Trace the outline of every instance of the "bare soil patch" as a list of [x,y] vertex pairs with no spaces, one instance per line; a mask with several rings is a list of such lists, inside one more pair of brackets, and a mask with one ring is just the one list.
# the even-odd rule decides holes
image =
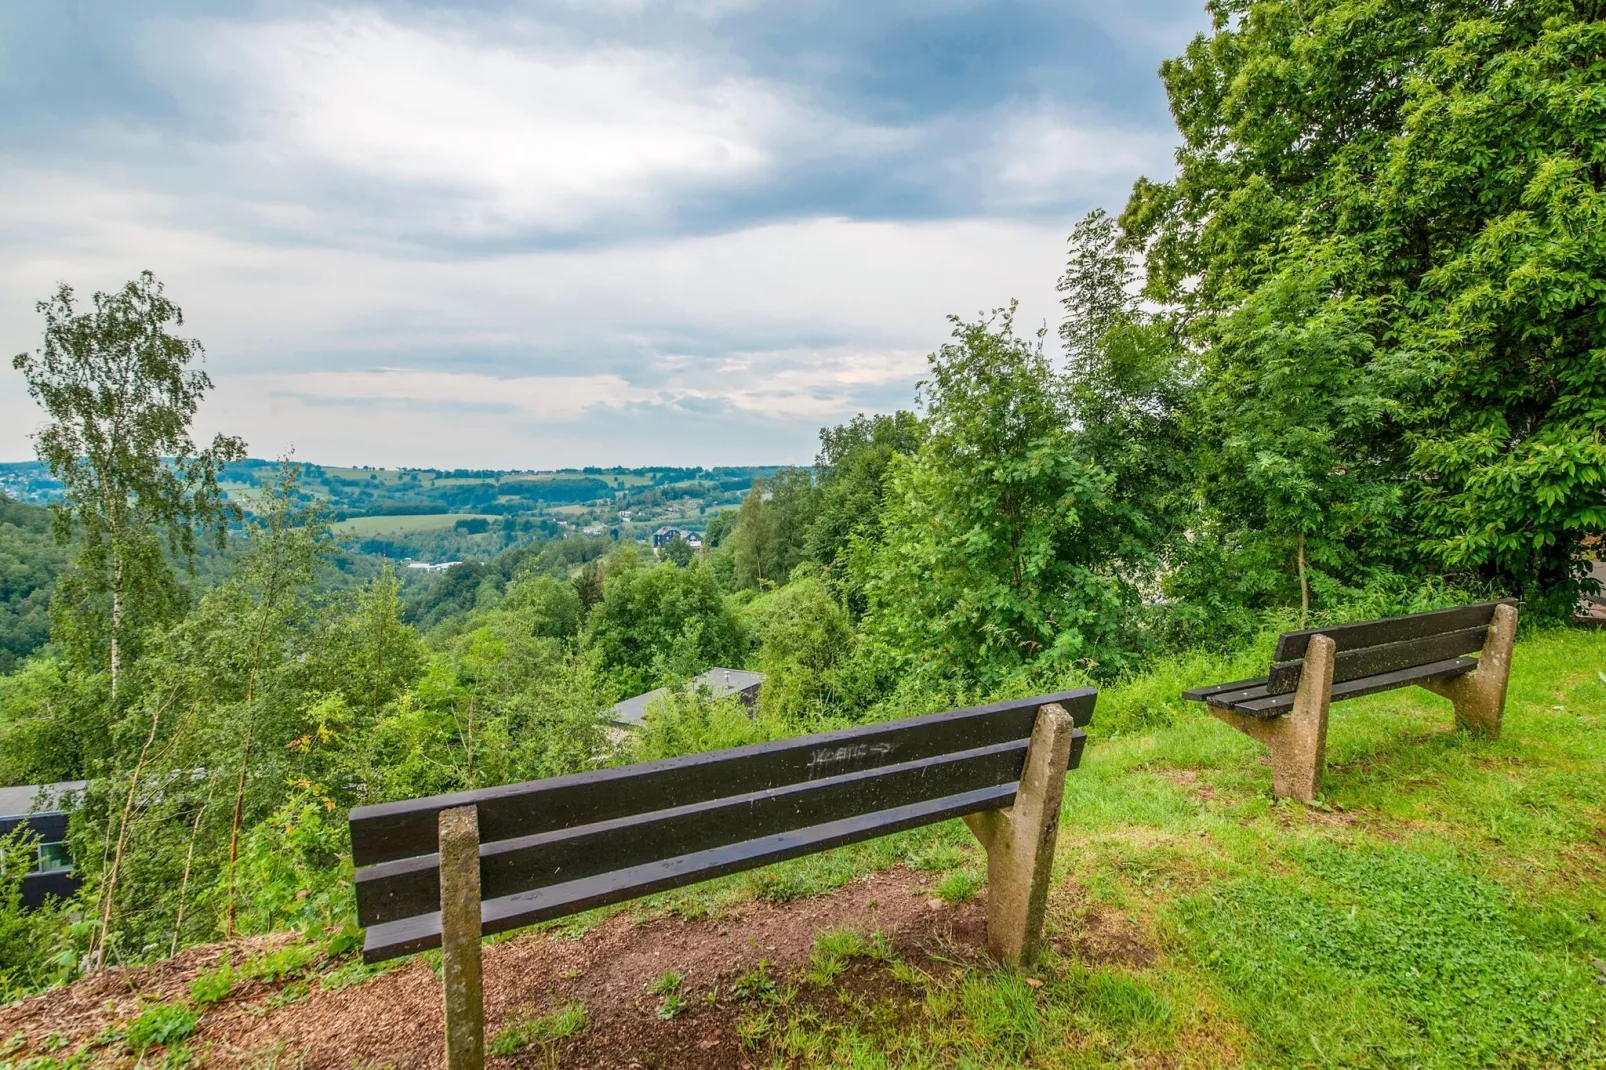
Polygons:
[[[502,1067],[545,1066],[551,1056],[563,1067],[744,1067],[761,1061],[742,1048],[733,1025],[743,1008],[731,994],[731,983],[766,960],[778,982],[808,964],[819,931],[844,926],[886,933],[900,956],[933,972],[985,955],[985,914],[979,901],[955,907],[932,900],[928,876],[899,868],[864,877],[828,896],[779,904],[755,900],[716,920],[661,916],[642,921],[627,912],[614,915],[576,940],[533,932],[485,947],[487,1040],[518,1017],[542,1014],[573,1000],[586,1004],[587,1029],[549,1052],[533,1049],[490,1061]],[[271,1005],[282,986],[244,985],[223,1002],[205,1008],[191,1048],[217,1066],[249,1065],[272,1053],[276,1066],[306,1068],[394,1067],[398,1070],[439,1066],[443,1020],[439,981],[423,958],[343,991],[326,990],[312,977],[304,998],[284,1006]],[[82,981],[0,1010],[0,1039],[22,1033],[29,1053],[43,1055],[45,1039],[54,1033],[64,1054],[134,1016],[144,1004],[181,998],[196,975],[217,965],[225,951],[236,961],[283,939],[197,947],[149,968],[103,971]],[[895,996],[884,970],[854,967],[835,980],[829,999],[858,998],[871,1002]],[[668,969],[681,974],[687,1009],[672,1021],[659,1018],[660,1000],[646,988]],[[114,1043],[98,1050],[98,1061],[109,1066],[133,1060]]]
[[1218,794],[1212,786],[1204,782],[1197,770],[1181,768],[1155,768],[1151,772],[1205,803],[1214,802]]
[[[1092,903],[1077,910],[1067,931],[1054,937],[1051,942],[1063,953],[1073,956],[1090,965],[1115,965],[1141,969],[1153,965],[1157,956],[1156,948],[1138,924],[1122,912],[1105,904]],[[1086,892],[1072,880],[1065,883],[1065,894],[1072,900],[1085,900]]]

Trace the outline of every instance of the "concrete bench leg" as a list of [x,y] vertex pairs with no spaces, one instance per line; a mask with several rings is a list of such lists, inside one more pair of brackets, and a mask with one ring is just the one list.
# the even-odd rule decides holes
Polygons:
[[440,868],[446,1063],[448,1070],[482,1070],[484,1063],[484,1039],[481,943],[481,896],[477,807],[466,806],[441,811],[438,818]]
[[1005,965],[1017,968],[1034,964],[1039,954],[1065,781],[1074,731],[1073,717],[1057,704],[1048,704],[1039,709],[1015,802],[1011,809],[986,811],[963,818],[988,853],[988,946],[993,955]]
[[1453,701],[1457,725],[1486,734],[1492,739],[1499,739],[1518,618],[1516,607],[1507,604],[1497,606],[1479,658],[1478,668],[1471,672],[1448,680],[1426,682],[1421,686]]
[[1228,709],[1206,705],[1211,715],[1265,744],[1271,751],[1274,781],[1274,795],[1280,798],[1291,797],[1309,804],[1320,791],[1325,763],[1325,744],[1330,710],[1335,647],[1333,640],[1323,635],[1314,635],[1309,640],[1293,710],[1277,718],[1259,718]]

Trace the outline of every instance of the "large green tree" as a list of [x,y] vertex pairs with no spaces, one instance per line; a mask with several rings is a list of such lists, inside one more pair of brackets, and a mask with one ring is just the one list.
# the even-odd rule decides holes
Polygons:
[[813,481],[813,473],[808,468],[783,468],[768,479],[756,480],[739,509],[737,526],[728,538],[735,582],[741,588],[757,588],[785,584],[793,569],[806,558],[810,532],[819,508],[819,491]]
[[57,536],[64,543],[77,536],[77,554],[71,574],[63,578],[56,593],[70,637],[101,651],[114,709],[128,635],[133,629],[173,618],[180,599],[159,540],[165,533],[169,550],[181,556],[194,555],[198,530],[211,530],[221,546],[228,521],[233,515],[218,486],[222,465],[245,456],[241,439],[219,434],[206,449],[197,448],[190,435],[190,424],[211,382],[205,372],[191,366],[205,356],[200,343],[171,333],[183,323],[182,313],[149,271],[112,293],[95,292],[89,309],[80,311],[72,288],[63,283],[52,298],[36,305],[45,320],[43,347],[12,360],[51,421],[34,437],[38,455],[63,486],[63,497],[54,505]]
[[854,563],[868,606],[864,624],[907,670],[922,670],[964,686],[990,687],[1029,666],[1048,670],[1114,665],[1129,646],[1121,631],[1137,594],[1111,564],[1118,556],[1109,477],[1097,464],[1078,455],[1066,386],[1043,352],[1041,341],[1015,335],[1011,310],[979,323],[955,320],[954,340],[930,357],[930,377],[921,387],[929,433],[916,455],[895,454],[890,467],[880,542]]
[[627,695],[647,690],[669,676],[689,676],[718,664],[737,665],[745,658],[745,640],[709,568],[696,558],[685,568],[669,565],[629,567],[611,556],[607,567],[603,600],[590,611],[581,642],[588,655]]
[[824,567],[834,585],[843,590],[851,610],[863,613],[863,594],[853,584],[850,562],[858,547],[870,546],[879,541],[880,521],[885,495],[885,476],[895,454],[914,455],[925,437],[925,425],[913,412],[901,411],[891,415],[857,416],[845,424],[820,430],[820,451],[815,462],[815,477],[819,490],[819,511],[808,533],[807,555]]
[[[1182,139],[1175,179],[1137,184],[1122,220],[1126,242],[1145,255],[1147,295],[1170,306],[1203,357],[1203,376],[1216,384],[1215,433],[1236,438],[1223,452],[1217,502],[1255,497],[1287,534],[1384,524],[1396,537],[1353,542],[1382,563],[1428,571],[1451,569],[1564,605],[1572,602],[1583,541],[1606,526],[1606,131],[1606,7],[1592,0],[1212,0],[1213,30],[1161,70]],[[1285,412],[1275,393],[1314,385],[1321,393],[1300,412]],[[1282,426],[1256,429],[1254,419],[1279,412]]]

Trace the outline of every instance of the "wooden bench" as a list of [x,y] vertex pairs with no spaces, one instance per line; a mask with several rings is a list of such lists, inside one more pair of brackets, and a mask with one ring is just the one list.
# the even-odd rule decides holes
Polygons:
[[455,1070],[483,1065],[480,937],[954,817],[963,817],[988,852],[988,947],[1008,965],[1032,962],[1039,948],[1065,775],[1079,760],[1097,692],[1082,689],[804,737],[490,789],[356,808],[350,815],[359,923],[367,928],[363,958],[370,963],[443,945],[448,1064]]
[[1183,699],[1204,702],[1211,714],[1270,747],[1275,795],[1310,802],[1321,788],[1330,703],[1417,684],[1453,701],[1457,724],[1498,738],[1518,615],[1514,603],[1508,600],[1280,635],[1268,676],[1187,690]]

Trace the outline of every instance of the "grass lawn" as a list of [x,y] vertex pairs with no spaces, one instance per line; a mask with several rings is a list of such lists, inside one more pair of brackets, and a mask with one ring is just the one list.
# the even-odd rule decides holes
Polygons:
[[[404,534],[425,532],[452,528],[458,520],[480,517],[482,514],[460,513],[358,517],[342,521],[331,526],[336,535],[374,536],[388,534]],[[494,521],[497,517],[485,517]]]
[[[1050,910],[1051,946],[1032,982],[968,965],[943,977],[890,959],[874,963],[905,993],[894,1005],[844,994],[835,1012],[821,1016],[805,976],[744,1020],[754,1050],[788,1066],[1076,1067],[1101,1065],[1327,1067],[1606,1066],[1606,632],[1555,631],[1524,638],[1517,648],[1502,738],[1496,743],[1454,730],[1449,702],[1414,687],[1333,707],[1324,798],[1315,807],[1271,800],[1270,771],[1257,744],[1175,698],[1182,686],[1232,677],[1202,659],[1160,665],[1152,675],[1104,695],[1082,766],[1068,781]],[[937,894],[973,894],[986,867],[964,827],[955,823],[802,860],[661,899],[662,906],[694,913],[749,894],[783,898],[819,890],[902,859],[942,875]],[[1088,929],[1121,932],[1137,952],[1114,958],[1084,951]],[[921,1013],[900,1012],[904,997]]]

